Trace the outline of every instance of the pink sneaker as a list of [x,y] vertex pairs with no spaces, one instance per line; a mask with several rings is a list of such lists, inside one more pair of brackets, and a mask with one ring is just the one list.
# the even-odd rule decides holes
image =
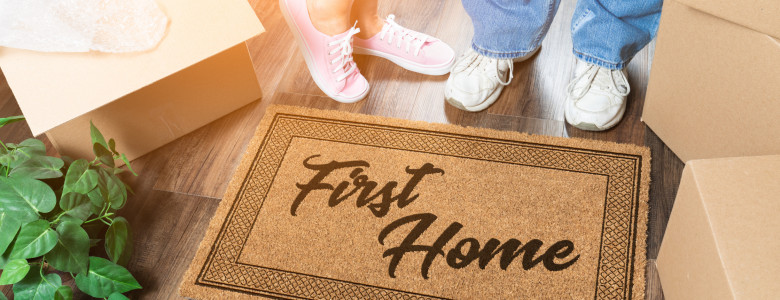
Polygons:
[[332,37],[318,31],[311,22],[305,0],[279,0],[284,17],[295,37],[311,75],[318,87],[331,98],[342,103],[352,103],[362,100],[367,94],[369,90],[369,84],[361,74],[352,58],[352,36],[359,32],[358,28],[354,27],[344,33]]
[[424,34],[407,29],[394,22],[395,16],[391,14],[386,20],[381,32],[367,40],[355,37],[354,45],[355,54],[373,55],[385,58],[408,70],[429,75],[443,75],[449,73],[455,61],[454,51],[442,41]]

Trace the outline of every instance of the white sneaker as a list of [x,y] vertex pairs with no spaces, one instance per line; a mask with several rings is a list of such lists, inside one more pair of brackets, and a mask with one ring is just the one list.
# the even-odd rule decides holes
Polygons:
[[625,69],[619,70],[611,70],[578,60],[575,70],[575,78],[567,87],[567,97],[565,109],[565,118],[568,123],[577,128],[590,131],[602,131],[613,127],[621,120],[626,108],[626,98],[630,91]]
[[496,101],[504,87],[510,83],[513,77],[513,63],[525,60],[534,55],[540,48],[536,49],[523,57],[512,59],[493,59],[481,55],[469,48],[456,62],[449,76],[445,89],[445,98],[448,103],[462,110],[473,112],[483,111]]

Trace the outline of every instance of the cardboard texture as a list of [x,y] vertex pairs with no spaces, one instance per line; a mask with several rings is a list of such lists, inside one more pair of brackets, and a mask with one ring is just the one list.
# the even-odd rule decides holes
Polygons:
[[657,260],[657,266],[665,298],[670,300],[721,299],[777,299],[780,289],[776,281],[780,274],[780,261],[776,259],[780,241],[780,203],[776,197],[780,192],[780,156],[764,156],[691,161],[686,166]]
[[562,299],[644,299],[645,250],[650,157],[648,148],[586,140],[545,137],[311,109],[279,106],[269,107],[183,280],[180,295],[196,299]]
[[132,159],[141,155],[261,97],[260,89],[244,41],[264,31],[251,6],[244,0],[206,0],[197,2],[178,0],[158,0],[157,4],[169,19],[166,34],[156,48],[148,51],[119,54],[97,52],[77,53],[48,53],[8,48],[0,48],[0,65],[34,135],[46,132],[61,154],[77,157],[92,157],[88,133],[91,118],[104,134],[117,140],[119,149]]
[[[776,38],[780,37],[780,2],[771,0],[742,1],[734,2],[725,1],[674,0],[665,2],[662,15],[642,119],[681,160],[767,155],[780,154],[780,131],[770,129],[780,127],[780,84],[780,42]],[[712,14],[690,7],[679,2],[688,3]]]

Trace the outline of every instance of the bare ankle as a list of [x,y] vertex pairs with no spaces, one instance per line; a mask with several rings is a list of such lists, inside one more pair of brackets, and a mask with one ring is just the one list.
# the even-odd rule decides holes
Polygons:
[[311,21],[315,28],[319,31],[330,36],[334,36],[345,32],[351,28],[351,24],[349,22],[349,9],[340,9],[339,7],[324,5],[321,1],[315,0],[307,0],[307,7]]
[[[380,32],[385,24],[387,23],[377,15],[373,15],[371,16],[357,19],[359,27],[361,31],[355,35],[359,38],[364,39],[368,39],[374,36]],[[354,18],[352,22],[354,22]]]

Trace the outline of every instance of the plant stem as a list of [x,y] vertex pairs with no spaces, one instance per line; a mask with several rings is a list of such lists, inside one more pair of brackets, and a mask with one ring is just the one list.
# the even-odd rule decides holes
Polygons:
[[[84,222],[84,224],[88,223],[98,220],[104,221],[101,219],[108,218],[110,216],[114,215],[114,213],[108,213],[106,214],[101,216]],[[109,223],[106,224],[110,225]],[[104,222],[105,224],[105,221]]]
[[58,287],[52,284],[44,277],[43,270],[43,263],[44,261],[42,259],[41,264],[42,262],[42,267],[38,270],[40,270],[40,275],[43,281],[47,283],[47,284],[51,286],[56,290]]
[[67,212],[63,212],[59,214],[58,214],[55,220],[54,220],[50,222],[50,227],[53,223],[54,224],[60,220],[61,216],[62,216]]

